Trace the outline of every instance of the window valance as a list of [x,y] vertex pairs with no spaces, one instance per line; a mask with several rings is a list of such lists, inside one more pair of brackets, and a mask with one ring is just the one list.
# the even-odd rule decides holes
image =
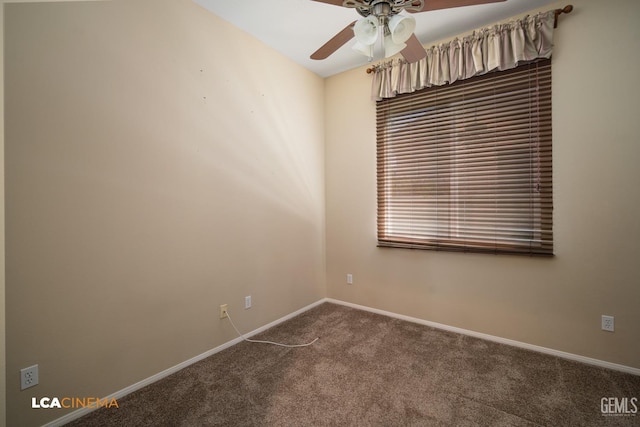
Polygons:
[[385,98],[391,98],[399,94],[412,92],[435,85],[439,86],[497,70],[505,70],[515,68],[520,64],[540,58],[550,58],[552,51],[552,40],[556,14],[554,10],[528,16],[511,22],[477,30],[470,35],[461,39],[456,38],[449,42],[428,48],[426,57],[415,63],[408,63],[403,59],[382,63],[373,68],[374,76],[372,84],[372,99],[376,101]]

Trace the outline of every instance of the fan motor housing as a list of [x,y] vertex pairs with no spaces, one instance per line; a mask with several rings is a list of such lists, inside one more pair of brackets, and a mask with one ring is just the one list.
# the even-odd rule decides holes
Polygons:
[[384,19],[399,13],[404,10],[420,11],[424,5],[424,0],[344,0],[343,5],[344,7],[355,8],[360,15],[364,17],[371,15]]

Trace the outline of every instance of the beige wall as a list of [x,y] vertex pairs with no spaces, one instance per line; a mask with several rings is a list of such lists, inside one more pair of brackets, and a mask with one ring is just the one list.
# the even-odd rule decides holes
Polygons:
[[[637,83],[639,35],[636,19],[640,14],[640,3],[633,0],[615,2],[615,6],[597,0],[576,0],[574,13],[562,16],[555,37],[553,68],[554,200],[555,259],[535,259],[524,257],[463,254],[376,248],[375,104],[369,100],[370,78],[361,68],[329,78],[326,84],[326,149],[327,285],[328,297],[633,367],[640,368],[640,197],[640,143],[640,87]],[[616,331],[611,333],[600,331],[600,315],[615,315]],[[354,285],[346,285],[345,274],[353,273]],[[565,6],[566,1],[547,8]]]
[[5,307],[5,237],[4,180],[4,55],[3,51],[4,41],[4,4],[0,2],[0,367],[4,368],[0,370],[0,427],[6,426],[6,348],[5,342],[6,336]]
[[[239,328],[247,332],[325,297],[323,80],[187,0],[150,0],[130,2],[34,4],[5,5],[6,199],[7,396],[9,425],[34,426],[64,415],[64,411],[30,410],[31,396],[106,396],[235,338],[231,326],[218,318],[218,305],[227,302]],[[40,365],[40,386],[19,391],[18,370],[35,363]],[[253,309],[243,310],[244,295],[253,295]]]

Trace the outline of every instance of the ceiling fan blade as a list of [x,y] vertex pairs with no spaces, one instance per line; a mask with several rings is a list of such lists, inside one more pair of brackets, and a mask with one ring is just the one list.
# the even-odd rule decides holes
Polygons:
[[310,56],[311,59],[318,60],[326,59],[328,57],[350,40],[354,37],[353,28],[356,22],[355,20],[338,33],[315,52]]
[[[424,5],[421,10],[416,11],[414,10],[406,10],[411,13],[415,13],[436,10],[459,7],[493,3],[503,2],[507,0],[429,0],[424,2]],[[336,4],[334,1],[330,3]]]
[[404,57],[407,62],[412,63],[416,62],[424,58],[427,54],[424,48],[420,42],[414,34],[405,42],[408,45],[401,52],[402,56]]
[[331,4],[338,6],[343,6],[343,0],[311,0],[314,1]]

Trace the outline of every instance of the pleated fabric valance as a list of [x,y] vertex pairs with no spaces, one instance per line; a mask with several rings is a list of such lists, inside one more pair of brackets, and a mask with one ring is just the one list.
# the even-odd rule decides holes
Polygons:
[[426,57],[416,63],[408,63],[403,59],[385,62],[374,67],[374,76],[372,84],[372,98],[375,102],[381,99],[394,97],[399,94],[409,93],[434,85],[438,86],[484,74],[496,70],[503,70],[515,68],[521,63],[525,63],[540,58],[551,58],[555,15],[555,11],[551,10],[507,23],[477,30],[470,35],[461,39],[456,38],[449,42],[428,48]]

